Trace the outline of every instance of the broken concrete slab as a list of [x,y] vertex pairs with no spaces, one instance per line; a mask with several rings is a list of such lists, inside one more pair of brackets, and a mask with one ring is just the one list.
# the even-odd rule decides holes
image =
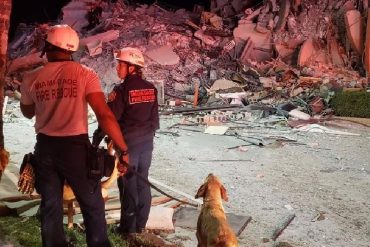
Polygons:
[[212,92],[217,92],[219,90],[223,90],[231,88],[239,88],[243,91],[239,84],[230,80],[222,79],[220,79],[215,81],[209,90]]
[[280,4],[280,7],[278,17],[279,18],[275,26],[274,30],[275,32],[280,31],[284,28],[286,23],[287,17],[289,13],[290,9],[290,0],[282,0]]
[[164,105],[165,103],[165,80],[157,80],[153,81],[149,81],[156,87],[157,91],[157,95],[158,103],[160,105]]
[[180,61],[180,59],[178,55],[174,52],[172,47],[170,46],[160,46],[162,47],[157,47],[145,52],[145,56],[149,57],[151,59],[157,63],[163,66],[172,65],[177,65]]
[[296,50],[295,48],[291,48],[287,45],[282,44],[278,43],[276,43],[275,45],[274,43],[274,48],[278,55],[285,63],[290,64],[292,65],[294,62],[294,55],[296,54]]
[[301,87],[297,87],[299,88],[296,88],[290,92],[290,97],[295,97],[302,93],[303,91],[304,93],[304,89]]
[[102,44],[101,40],[95,40],[97,41],[90,42],[86,44],[86,46],[91,57],[92,55],[92,57],[98,55],[102,53]]
[[256,31],[255,28],[256,28],[256,24],[252,23],[248,23],[244,24],[241,24],[236,28],[233,31],[235,42],[244,42],[248,40],[249,37],[255,46],[251,55],[253,59],[259,62],[267,60],[271,58],[272,56],[271,34],[270,30],[265,33],[261,33]]
[[146,224],[146,229],[153,230],[162,230],[168,232],[173,232],[174,230],[173,219],[174,209],[169,207],[156,206],[152,206],[154,207],[151,207],[148,220]]
[[309,60],[313,57],[315,49],[314,47],[313,40],[312,38],[308,38],[303,44],[300,50],[297,63],[299,66],[303,66],[308,63]]
[[238,92],[234,93],[220,93],[219,96],[220,97],[222,98],[231,100],[230,104],[236,105],[240,105],[243,106],[243,100],[247,95],[247,93],[245,92]]
[[213,37],[208,35],[204,34],[204,31],[200,29],[201,30],[197,30],[194,34],[195,37],[199,39],[205,44],[211,46],[217,46],[219,42]]
[[331,39],[329,43],[330,59],[333,65],[335,66],[342,67],[345,65],[345,61],[344,57],[346,57],[345,53],[341,53],[340,50],[340,46],[336,40],[335,39]]
[[361,136],[359,135],[361,134],[342,131],[331,129],[321,125],[317,124],[306,124],[308,125],[298,126],[296,129],[303,132],[321,133],[337,135],[358,136]]
[[[187,228],[195,230],[197,226],[197,221],[200,211],[199,209],[187,207],[183,207],[175,212],[174,217],[175,222],[175,226],[178,227]],[[237,236],[239,236],[243,231],[251,220],[252,218],[249,216],[244,216],[236,215],[232,213],[226,213],[226,216],[229,223],[231,227]]]
[[175,82],[173,85],[173,87],[176,91],[187,92],[191,90],[192,88],[192,86],[188,84],[181,83]]
[[[173,208],[164,207],[160,206],[152,206],[150,210],[149,217],[146,225],[146,229],[155,230],[159,230],[169,232],[173,232],[174,230],[173,220],[174,210]],[[119,222],[120,217],[121,213],[120,210],[112,210],[108,212],[110,213],[106,213],[106,218],[107,222],[113,223],[115,222]],[[77,216],[81,217],[81,214]],[[83,222],[82,218],[80,222]]]
[[210,24],[214,27],[218,29],[222,29],[223,25],[223,19],[220,17],[216,15],[215,15],[209,19]]
[[254,59],[253,54],[252,56],[254,48],[254,44],[250,37],[248,37],[245,44],[244,48],[239,60],[243,64],[248,64],[248,60],[250,59]]
[[224,135],[229,128],[228,126],[208,126],[205,130],[204,134],[219,135]]
[[21,69],[27,69],[40,64],[45,64],[47,61],[46,56],[40,57],[41,53],[42,52],[35,52],[37,53],[32,53],[28,55],[11,60],[8,63],[8,69],[7,73],[10,74],[13,72],[14,72]]
[[262,84],[264,88],[269,89],[273,88],[275,86],[276,82],[276,77],[259,77],[259,79]]
[[234,38],[239,38],[245,41],[249,38],[260,48],[269,49],[271,49],[271,32],[268,32],[263,34],[256,31],[255,30],[256,24],[252,23],[245,23],[247,24],[242,24],[235,28],[233,32]]
[[308,120],[312,117],[310,115],[301,111],[297,109],[294,109],[290,111],[289,112],[288,114],[293,117],[299,119],[304,120]]
[[350,10],[345,13],[346,33],[352,47],[359,55],[361,55],[363,51],[363,42],[364,44],[363,35],[363,24],[361,15],[360,11],[356,10]]
[[83,27],[87,26],[89,24],[87,19],[86,18],[88,11],[88,7],[85,1],[72,1],[62,8],[63,17],[61,21],[62,24],[66,24],[72,27],[77,31],[81,31]]
[[119,30],[110,30],[108,31],[84,38],[80,40],[80,47],[83,47],[90,43],[98,41],[105,42],[110,42],[110,41],[118,39],[119,35]]
[[320,49],[313,38],[310,38],[305,41],[301,47],[299,52],[297,64],[300,66],[304,66],[314,62],[325,63],[327,63],[327,57],[325,51]]

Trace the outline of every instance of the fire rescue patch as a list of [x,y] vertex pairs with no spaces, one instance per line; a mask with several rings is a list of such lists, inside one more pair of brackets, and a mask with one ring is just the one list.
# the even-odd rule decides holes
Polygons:
[[149,102],[154,102],[155,100],[155,90],[153,89],[143,89],[141,90],[130,90],[129,93],[129,103],[132,104],[142,103]]

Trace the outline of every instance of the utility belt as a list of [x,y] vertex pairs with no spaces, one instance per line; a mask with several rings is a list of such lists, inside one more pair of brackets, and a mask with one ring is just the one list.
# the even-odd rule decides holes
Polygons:
[[115,164],[115,157],[109,154],[107,149],[97,146],[92,145],[90,142],[87,134],[84,134],[72,136],[66,136],[60,137],[50,136],[40,133],[37,136],[37,141],[53,144],[79,144],[86,145],[87,151],[87,174],[89,178],[99,180],[103,177],[110,177],[113,172]]
[[[110,177],[115,167],[115,157],[109,154],[107,149],[100,147],[93,146],[90,142],[87,134],[80,135],[76,136],[60,137],[48,136],[44,134],[37,134],[37,141],[45,144],[56,145],[73,144],[77,144],[86,145],[87,150],[86,155],[87,153],[87,176],[91,179],[99,180],[103,177]],[[24,156],[23,161],[20,167],[20,175],[18,183],[18,190],[25,194],[30,194],[34,191],[35,179],[35,174],[34,169],[37,169],[38,164],[37,163],[35,155],[33,153],[29,153]]]

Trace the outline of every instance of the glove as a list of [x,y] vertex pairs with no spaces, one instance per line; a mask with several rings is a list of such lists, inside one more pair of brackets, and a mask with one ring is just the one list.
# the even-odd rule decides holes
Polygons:
[[20,176],[18,182],[18,191],[19,191],[24,194],[30,194],[34,191],[35,181],[35,176],[32,164],[31,163],[31,158],[32,154],[31,153],[27,154],[26,154],[21,165],[20,170]]

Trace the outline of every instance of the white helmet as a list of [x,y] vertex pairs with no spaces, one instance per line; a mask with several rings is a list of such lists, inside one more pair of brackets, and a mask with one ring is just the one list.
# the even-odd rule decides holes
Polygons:
[[122,48],[117,54],[115,58],[120,61],[126,62],[128,63],[142,67],[144,67],[144,57],[142,53],[139,49],[128,47],[124,48]]
[[66,50],[71,51],[77,51],[79,46],[79,38],[77,32],[67,25],[55,25],[50,28],[47,35],[46,41],[53,45]]

